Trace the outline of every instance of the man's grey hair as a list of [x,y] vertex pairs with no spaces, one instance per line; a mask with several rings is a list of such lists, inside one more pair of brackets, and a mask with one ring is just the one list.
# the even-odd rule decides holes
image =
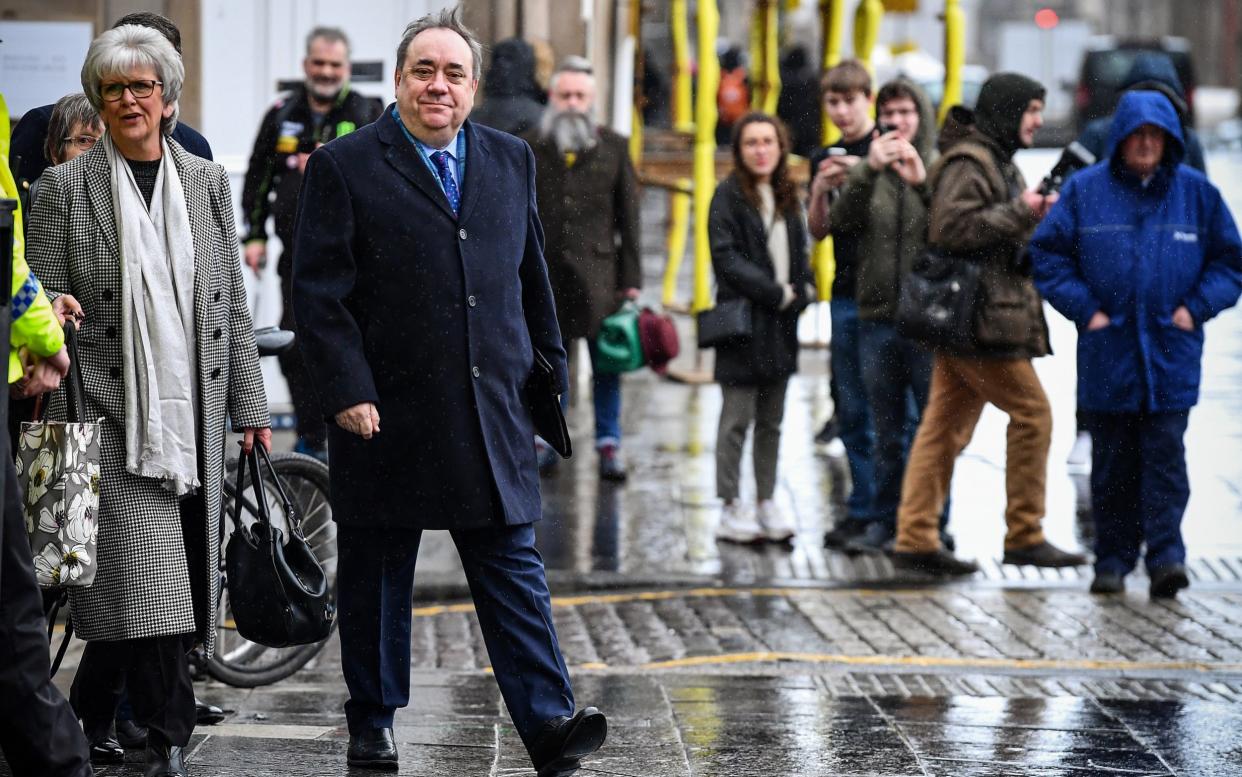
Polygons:
[[101,113],[103,103],[101,92],[103,79],[110,77],[128,77],[128,73],[137,68],[150,67],[154,70],[156,79],[162,82],[162,95],[164,106],[173,105],[171,118],[161,120],[161,131],[168,135],[175,129],[179,114],[178,101],[183,87],[185,75],[183,62],[173,46],[163,35],[151,28],[135,25],[123,25],[102,33],[90,45],[81,72],[81,81],[84,92],[92,105]]
[[319,26],[311,30],[306,39],[306,55],[309,56],[311,52],[311,47],[314,41],[321,39],[331,43],[341,43],[346,47],[347,55],[351,48],[349,40],[343,29],[337,27]]
[[483,50],[482,45],[473,31],[466,27],[461,18],[460,5],[453,8],[430,13],[411,23],[407,26],[397,49],[396,69],[400,72],[404,68],[407,51],[414,38],[422,32],[432,29],[448,29],[462,37],[469,47],[472,57],[471,79],[476,80],[480,78],[482,70]]
[[569,55],[563,59],[551,76],[549,80],[549,91],[554,90],[559,76],[563,73],[578,73],[588,75],[594,80],[594,75],[592,63],[587,59],[583,57],[575,55]]
[[64,151],[68,141],[64,139],[69,136],[75,126],[91,129],[101,126],[100,115],[84,93],[78,92],[64,96],[57,101],[50,116],[44,150],[46,160],[52,164],[57,164],[64,159]]

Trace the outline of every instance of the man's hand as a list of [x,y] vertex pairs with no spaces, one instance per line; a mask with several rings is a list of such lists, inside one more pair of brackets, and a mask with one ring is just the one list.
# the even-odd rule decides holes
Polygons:
[[33,365],[28,368],[24,377],[11,388],[11,394],[14,398],[23,399],[56,390],[64,376],[68,373],[70,362],[67,351],[63,346],[57,354],[46,358],[35,358]]
[[256,440],[266,451],[270,452],[271,448],[271,428],[252,428],[248,427],[243,429],[243,433],[242,450],[245,455],[250,453]]
[[912,186],[921,185],[927,178],[926,168],[920,155],[913,145],[903,139],[897,139],[898,157],[890,166],[904,182]]
[[376,406],[372,403],[361,403],[335,414],[335,421],[340,428],[369,440],[375,434],[380,432],[380,418]]
[[1048,195],[1043,195],[1033,189],[1022,192],[1021,198],[1024,203],[1037,217],[1041,219],[1046,216],[1050,209],[1059,200],[1059,193],[1055,192]]
[[80,328],[80,322],[85,317],[83,308],[73,295],[65,294],[55,298],[52,302],[52,308],[62,327],[68,319],[75,321],[75,327]]
[[1189,311],[1185,306],[1179,306],[1172,315],[1172,321],[1173,325],[1187,332],[1193,332],[1195,328],[1195,323],[1193,317]]
[[1111,323],[1110,317],[1102,311],[1097,310],[1088,323],[1086,329],[1088,331],[1096,331],[1108,327]]
[[246,243],[244,247],[244,260],[247,266],[258,276],[266,263],[266,242],[259,240],[255,240]]
[[838,188],[843,185],[850,169],[862,159],[858,156],[848,155],[842,156],[828,157],[822,161],[817,168],[812,184],[812,197],[821,197],[829,191]]

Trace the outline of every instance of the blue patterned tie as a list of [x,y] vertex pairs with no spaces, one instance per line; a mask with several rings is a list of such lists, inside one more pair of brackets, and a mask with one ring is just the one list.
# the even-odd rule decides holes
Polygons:
[[454,214],[458,213],[460,201],[460,194],[455,177],[450,168],[454,161],[447,151],[438,151],[429,157],[434,162],[445,193]]

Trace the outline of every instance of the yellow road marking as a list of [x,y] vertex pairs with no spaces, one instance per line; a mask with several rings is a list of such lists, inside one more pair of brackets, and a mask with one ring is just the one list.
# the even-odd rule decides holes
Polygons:
[[1033,670],[1120,671],[1190,671],[1218,673],[1242,673],[1242,664],[1183,661],[1128,661],[1106,660],[983,658],[935,656],[891,656],[879,655],[867,656],[789,652],[753,652],[700,656],[645,663],[638,668],[653,670],[747,663],[790,662],[837,664],[852,666],[895,666],[929,668]]

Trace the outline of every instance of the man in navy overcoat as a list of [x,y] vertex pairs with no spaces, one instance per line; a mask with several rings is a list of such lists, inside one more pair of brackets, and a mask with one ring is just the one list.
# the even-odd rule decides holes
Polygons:
[[562,391],[567,385],[566,363],[542,250],[543,235],[536,209],[534,159],[526,142],[468,121],[481,62],[481,46],[452,10],[412,22],[398,47],[395,101],[376,122],[328,144],[310,156],[301,193],[294,248],[293,300],[301,347],[332,426],[329,433],[332,504],[338,527],[338,589],[343,670],[350,697],[345,706],[350,732],[349,765],[382,769],[398,767],[392,728],[395,710],[408,704],[412,586],[421,529],[450,529],[464,565],[495,676],[511,716],[541,777],[571,774],[606,738],[605,717],[591,706],[577,712],[552,620],[550,597],[532,526],[542,515],[531,416],[523,394],[537,348],[554,367]]

